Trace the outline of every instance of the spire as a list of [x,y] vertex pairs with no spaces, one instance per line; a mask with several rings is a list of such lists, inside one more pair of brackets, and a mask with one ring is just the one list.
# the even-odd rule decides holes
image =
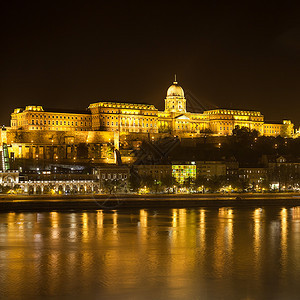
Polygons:
[[172,83],[177,84],[177,77],[175,73],[174,76],[175,74],[174,78],[175,76],[175,81]]

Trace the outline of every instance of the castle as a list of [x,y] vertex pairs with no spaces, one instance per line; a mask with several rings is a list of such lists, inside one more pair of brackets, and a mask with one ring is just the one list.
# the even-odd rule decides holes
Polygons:
[[160,111],[152,104],[138,104],[114,102],[98,102],[90,104],[87,110],[81,111],[48,110],[40,106],[28,106],[24,108],[16,108],[11,115],[11,126],[0,130],[0,140],[2,151],[4,143],[10,159],[21,159],[46,160],[60,162],[65,161],[74,163],[81,161],[100,163],[115,163],[114,150],[122,148],[122,162],[131,164],[135,161],[133,156],[125,145],[131,140],[131,149],[135,148],[133,144],[146,139],[156,140],[166,136],[182,138],[198,138],[209,137],[214,140],[223,138],[232,135],[232,130],[237,126],[257,130],[261,135],[274,137],[278,136],[289,137],[295,137],[294,126],[291,121],[285,120],[281,123],[265,123],[264,116],[258,111],[227,109],[215,109],[207,110],[197,113],[187,111],[187,102],[184,91],[175,79],[172,85],[168,88],[165,100],[165,111]]
[[200,135],[205,132],[209,132],[214,135],[224,136],[232,134],[232,130],[237,126],[257,130],[261,135],[270,136],[282,136],[291,137],[294,132],[293,124],[289,120],[285,120],[281,123],[265,123],[264,116],[258,111],[227,109],[216,109],[203,111],[202,113],[196,113],[188,112],[186,108],[186,101],[183,88],[177,83],[176,78],[172,85],[168,88],[165,100],[165,107],[164,111],[159,111],[154,105],[148,104],[137,104],[114,102],[99,102],[90,104],[87,111],[78,112],[72,111],[67,112],[60,110],[44,110],[42,106],[28,106],[24,109],[20,108],[15,109],[11,116],[11,130],[40,131],[92,131],[140,133],[165,133],[167,132],[178,135],[185,135],[192,134],[195,136]]

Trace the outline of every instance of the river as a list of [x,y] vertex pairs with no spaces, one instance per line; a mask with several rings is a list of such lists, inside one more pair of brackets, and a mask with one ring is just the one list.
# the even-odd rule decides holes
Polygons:
[[50,212],[0,213],[0,299],[178,299],[299,299],[300,289],[300,208],[267,207],[265,208],[216,208],[170,209],[101,210],[89,212]]

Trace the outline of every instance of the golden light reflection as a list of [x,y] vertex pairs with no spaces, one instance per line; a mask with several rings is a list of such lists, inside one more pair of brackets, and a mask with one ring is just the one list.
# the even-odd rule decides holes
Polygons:
[[86,241],[88,240],[89,231],[88,230],[88,215],[87,213],[83,213],[82,216],[82,232],[83,240]]
[[97,227],[99,228],[103,228],[103,212],[104,211],[100,210],[98,211],[97,212]]
[[226,222],[227,220],[226,227],[226,234],[225,234],[227,245],[228,252],[230,256],[232,255],[233,241],[233,218],[234,216],[233,211],[232,209],[228,209],[227,216]]
[[16,218],[16,214],[14,213],[9,213],[8,216],[8,235],[7,237],[9,238],[14,235],[15,235],[15,231],[14,233],[15,228],[15,224],[16,224],[15,220]]
[[[214,256],[214,265],[216,276],[220,279],[224,274],[226,267],[228,270],[228,265],[232,263],[233,255],[232,256],[233,242],[233,218],[234,216],[232,208],[223,208],[225,207],[219,209],[218,213],[219,221],[217,229],[215,242],[214,249],[215,249]],[[224,259],[220,259],[223,257]]]
[[200,250],[202,254],[205,250],[206,246],[206,232],[205,215],[205,211],[204,209],[200,209],[200,233]]
[[[25,271],[24,265],[16,262],[22,262],[25,258],[26,254],[25,247],[21,252],[19,247],[12,247],[11,250],[6,253],[5,258],[1,257],[1,272],[2,276],[6,276],[8,282],[12,282],[22,280],[23,273],[28,271],[28,267]],[[7,221],[8,225],[7,230],[7,234],[3,235],[1,233],[1,242],[7,245],[11,243],[23,244],[25,241],[24,216],[24,214],[8,213]],[[21,286],[9,285],[8,292],[11,293],[10,289],[13,289],[13,293],[22,293],[22,289]],[[5,274],[3,270],[12,264],[13,266],[9,272]],[[0,255],[4,252],[0,251]]]
[[112,218],[112,230],[110,231],[110,235],[109,237],[113,242],[118,243],[119,241],[118,221],[118,212],[115,210],[113,210],[113,214],[110,214],[106,215],[107,217]]
[[177,241],[178,235],[178,231],[177,226],[178,228],[178,209],[172,209],[172,228],[170,230],[170,240],[173,246],[174,245],[175,245]]
[[19,235],[21,235],[19,234],[24,233],[24,215],[25,214],[21,213],[17,215],[17,217],[16,221],[18,226],[19,232],[18,236]]
[[217,230],[214,248],[215,249],[214,254],[214,265],[215,273],[217,277],[222,277],[223,272],[224,268],[224,259],[222,259],[223,255],[224,239],[223,240],[224,227],[224,223],[222,222],[220,222]]
[[139,221],[138,226],[139,226],[138,231],[139,236],[140,240],[140,246],[142,246],[140,249],[140,250],[145,251],[145,246],[147,245],[148,239],[148,213],[146,210],[142,209],[140,211]]
[[280,211],[281,221],[281,258],[282,272],[284,273],[286,272],[287,264],[287,238],[288,232],[287,234],[288,228],[288,221],[287,223],[288,212],[286,208],[282,208],[281,213]]
[[186,209],[179,209],[179,226],[184,227],[186,227]]
[[[81,294],[86,294],[87,289],[94,284],[100,287],[104,291],[115,295],[117,288],[120,293],[146,286],[149,291],[158,284],[166,286],[175,298],[194,298],[185,292],[195,286],[196,293],[203,289],[206,293],[208,280],[212,281],[210,289],[216,281],[223,282],[229,287],[240,288],[234,286],[237,276],[241,275],[250,282],[251,286],[257,285],[264,293],[264,276],[275,269],[279,273],[275,280],[275,284],[287,277],[289,270],[293,277],[299,265],[299,231],[294,228],[299,209],[268,209],[209,208],[203,209],[174,209],[152,214],[152,210],[143,209],[128,213],[121,211],[102,211],[82,213],[43,213],[34,221],[35,215],[26,213],[22,214],[8,213],[2,216],[0,229],[2,244],[0,253],[1,265],[0,288],[16,295],[16,299],[24,295],[24,285],[27,294],[32,295],[43,287],[43,293],[54,295],[59,291],[63,293],[68,289],[76,290],[79,285]],[[66,236],[77,242],[70,243]],[[53,236],[61,237],[54,241]],[[268,231],[269,226],[273,232]]]
[[76,214],[75,213],[71,213],[70,220],[71,218],[71,226],[69,227],[74,228],[78,227],[75,225],[77,225],[76,218]]
[[114,210],[113,217],[113,229],[117,229],[118,225],[118,221],[117,223],[118,218],[118,214],[116,210]]
[[172,209],[172,227],[175,228],[177,227],[177,218],[178,216],[177,209]]
[[[291,253],[295,253],[295,254],[292,259],[293,259],[295,267],[298,269],[300,269],[300,254],[298,250],[299,249],[300,241],[300,235],[298,234],[293,234],[290,236],[291,242],[291,248],[293,249],[289,249],[290,254]],[[288,229],[294,233],[296,232],[299,233],[300,231],[300,206],[291,208],[291,212],[292,220],[291,225],[293,228]]]
[[58,213],[56,212],[50,212],[51,229],[51,238],[54,239],[58,239],[59,235],[58,223],[59,223],[58,217]]
[[[173,289],[182,289],[188,284],[188,280],[184,279],[184,273],[185,275],[192,270],[194,266],[196,251],[197,232],[196,221],[197,215],[194,210],[180,209],[172,209],[172,228],[170,228],[170,248],[171,258],[168,264],[168,273],[172,275],[168,279],[168,285]],[[179,281],[174,280],[174,278],[179,277],[183,279]],[[197,253],[199,251],[197,248]]]
[[253,244],[254,250],[254,260],[255,274],[257,275],[259,274],[259,270],[261,266],[261,245],[262,241],[261,239],[262,229],[262,225],[263,209],[262,208],[259,208],[255,209],[253,214],[254,226],[254,234],[253,238],[254,238]]
[[10,223],[14,223],[15,217],[16,217],[16,213],[12,212],[8,213],[8,221],[9,225]]
[[148,219],[148,212],[146,210],[142,209],[140,211],[140,226],[143,227],[147,227]]
[[294,207],[291,209],[292,215],[293,220],[300,220],[300,207]]
[[57,228],[58,226],[58,213],[56,212],[50,212],[51,223],[51,227],[53,228]]
[[98,210],[96,216],[97,229],[97,233],[98,241],[101,241],[103,234],[104,227],[103,226],[104,222],[103,218],[104,219],[103,211],[102,210]]

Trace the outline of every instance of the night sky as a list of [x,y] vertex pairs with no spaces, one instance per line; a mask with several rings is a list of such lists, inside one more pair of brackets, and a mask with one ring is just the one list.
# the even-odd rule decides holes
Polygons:
[[32,104],[68,109],[86,109],[91,102],[116,100],[121,102],[150,103],[163,110],[166,91],[176,73],[180,85],[201,100],[210,102],[220,107],[260,110],[268,120],[292,119],[295,124],[299,125],[300,71],[300,26],[299,6],[290,5],[285,1],[274,3],[270,1],[245,1],[233,2],[212,0],[193,2],[167,2],[97,1],[96,5],[83,1],[40,1],[1,1],[0,8],[1,20],[0,77],[0,90],[1,104],[0,119],[2,124],[9,125],[9,115],[14,108]]

